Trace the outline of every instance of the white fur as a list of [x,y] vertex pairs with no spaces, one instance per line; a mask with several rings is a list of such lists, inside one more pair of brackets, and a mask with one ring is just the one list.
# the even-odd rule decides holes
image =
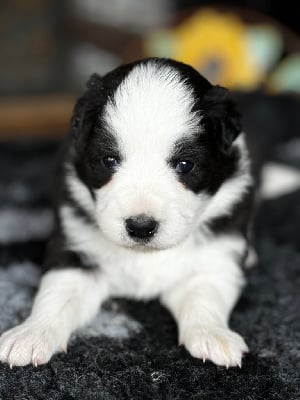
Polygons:
[[189,277],[182,277],[182,280],[162,294],[162,302],[171,312],[178,323],[179,335],[179,342],[185,346],[193,356],[204,360],[208,359],[219,365],[232,366],[240,366],[243,353],[247,351],[247,346],[241,337],[229,329],[228,324],[229,315],[238,298],[244,282],[240,268],[232,257],[232,252],[240,253],[245,246],[241,239],[224,237],[202,248],[194,262],[200,263],[197,273]]
[[60,271],[52,271],[46,274],[41,281],[40,288],[34,302],[32,312],[25,322],[3,334],[0,341],[0,360],[11,365],[23,366],[32,363],[37,366],[46,363],[55,352],[60,351],[66,351],[68,339],[73,331],[87,323],[95,316],[102,301],[108,296],[107,283],[101,277],[100,273],[93,273],[87,274],[80,270],[67,269]]
[[[240,267],[234,260],[243,254],[246,248],[246,244],[242,238],[233,236],[224,236],[196,246],[193,244],[199,239],[193,236],[176,247],[158,252],[154,250],[142,251],[119,247],[100,235],[95,238],[95,247],[93,247],[93,257],[98,252],[99,262],[108,281],[111,295],[142,299],[161,296],[163,302],[173,314],[179,325],[180,343],[185,345],[192,355],[199,358],[211,360],[217,364],[228,366],[240,366],[243,353],[247,351],[247,347],[242,338],[228,328],[228,319],[231,311],[236,302],[244,283]],[[82,235],[74,234],[74,245],[80,245],[86,237],[89,242],[89,225],[84,221],[77,218],[76,226],[73,219],[69,214],[65,221],[66,225],[70,228],[69,232],[79,231]]]
[[[200,231],[199,224],[213,217],[228,214],[233,206],[252,183],[243,136],[235,142],[242,154],[238,173],[222,185],[214,197],[202,194],[196,195],[181,184],[167,162],[177,139],[194,135],[202,116],[191,112],[194,101],[194,93],[179,78],[174,70],[151,63],[135,68],[118,88],[113,101],[108,103],[102,116],[120,144],[123,157],[122,164],[109,183],[96,191],[96,202],[92,201],[89,192],[76,176],[71,166],[65,165],[68,170],[67,183],[73,197],[96,221],[95,226],[81,218],[67,205],[61,206],[60,215],[63,229],[68,241],[68,248],[82,253],[95,264],[99,265],[99,270],[93,273],[69,269],[59,272],[51,272],[44,277],[31,314],[27,321],[4,334],[0,340],[0,359],[14,365],[38,364],[47,362],[53,353],[65,347],[71,332],[91,319],[102,301],[109,296],[122,296],[140,299],[159,297],[178,321],[180,340],[195,357],[211,360],[217,364],[228,366],[241,365],[242,356],[247,347],[241,337],[228,329],[229,316],[243,285],[243,278],[237,260],[242,257],[246,249],[246,243],[242,237],[229,235],[215,237]],[[159,221],[159,230],[151,241],[146,246],[138,246],[126,233],[124,219],[140,214],[148,214]]]
[[88,189],[76,176],[74,168],[71,164],[67,163],[64,165],[67,176],[67,180],[66,183],[72,196],[76,199],[77,203],[89,214],[93,216],[95,211],[94,208],[94,204],[90,193]]
[[175,140],[191,133],[199,133],[199,123],[202,116],[191,112],[194,102],[194,94],[192,88],[187,87],[174,69],[168,67],[162,68],[154,63],[150,63],[145,65],[137,66],[119,86],[114,96],[114,101],[108,102],[104,112],[104,119],[124,146],[125,154],[136,156],[143,154],[143,148],[150,150],[149,146],[155,149],[155,152],[167,149],[173,144]]

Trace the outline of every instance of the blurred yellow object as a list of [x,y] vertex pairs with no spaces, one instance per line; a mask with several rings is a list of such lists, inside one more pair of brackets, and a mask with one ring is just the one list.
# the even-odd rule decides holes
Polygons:
[[229,87],[248,89],[255,87],[260,84],[264,77],[264,72],[256,64],[250,53],[247,41],[246,29],[241,20],[235,14],[222,14],[211,9],[206,8],[199,11],[173,30],[174,39],[173,46],[173,58],[192,65],[214,83]]

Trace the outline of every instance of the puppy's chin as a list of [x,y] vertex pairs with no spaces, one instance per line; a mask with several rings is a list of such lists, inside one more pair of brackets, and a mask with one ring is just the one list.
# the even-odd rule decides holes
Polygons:
[[162,240],[158,236],[148,241],[144,241],[136,242],[127,236],[117,241],[114,241],[114,243],[121,247],[128,249],[132,249],[133,251],[140,252],[151,252],[167,250],[176,247],[182,243],[186,239],[179,239],[176,241],[171,241],[173,242]]
[[129,248],[135,251],[144,252],[153,252],[157,251],[166,250],[172,247],[174,247],[174,245],[164,245],[153,239],[154,240],[143,242],[139,242],[129,241],[124,244],[124,247]]
[[130,249],[135,252],[146,253],[151,253],[159,251],[166,249],[166,248],[159,247],[153,244],[149,243],[126,243],[126,244],[122,246],[127,249]]

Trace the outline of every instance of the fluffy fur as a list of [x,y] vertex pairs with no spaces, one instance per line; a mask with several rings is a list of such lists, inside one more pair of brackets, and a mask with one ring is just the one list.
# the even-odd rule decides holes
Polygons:
[[[246,147],[237,112],[227,90],[212,85],[191,67],[171,60],[159,59],[148,59],[118,68],[102,78],[95,74],[90,79],[87,92],[76,104],[72,121],[72,129],[63,146],[58,167],[55,198],[56,228],[50,243],[46,263],[49,271],[44,275],[29,318],[21,325],[3,334],[0,340],[0,360],[11,365],[44,364],[54,353],[65,349],[72,332],[92,319],[103,301],[110,296],[122,296],[139,299],[158,297],[173,315],[178,324],[179,340],[193,356],[225,366],[241,366],[242,356],[248,349],[242,338],[228,327],[230,313],[236,302],[244,283],[242,266],[247,253],[252,193],[252,181]],[[134,221],[134,229],[127,224],[129,220]]]

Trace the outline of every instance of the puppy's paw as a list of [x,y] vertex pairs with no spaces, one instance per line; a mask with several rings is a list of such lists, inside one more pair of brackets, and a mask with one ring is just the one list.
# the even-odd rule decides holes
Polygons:
[[248,352],[248,348],[242,337],[236,333],[225,327],[213,326],[193,326],[186,330],[181,336],[180,342],[185,345],[185,346],[192,356],[202,359],[204,363],[208,359],[220,366],[233,367],[237,366],[241,367],[243,354]]
[[31,363],[35,366],[46,364],[55,352],[64,350],[66,347],[66,342],[58,332],[56,332],[48,326],[39,326],[26,322],[5,332],[0,338],[0,361],[7,363],[12,367],[15,366],[24,366]]

